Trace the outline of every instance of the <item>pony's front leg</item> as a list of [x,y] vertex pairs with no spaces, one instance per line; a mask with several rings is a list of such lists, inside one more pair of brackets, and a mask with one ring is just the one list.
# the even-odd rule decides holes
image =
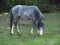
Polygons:
[[35,26],[36,26],[36,22],[34,21],[33,20],[31,31],[31,35],[34,35],[33,31]]

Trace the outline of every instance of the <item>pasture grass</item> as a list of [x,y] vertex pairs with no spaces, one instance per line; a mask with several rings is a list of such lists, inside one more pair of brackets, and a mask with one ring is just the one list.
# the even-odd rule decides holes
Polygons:
[[[19,36],[17,32],[16,33],[16,29],[14,29],[14,33],[16,34],[12,35],[14,36],[10,35],[10,32],[9,23],[10,25],[9,20],[9,16],[11,15],[7,14],[9,15],[4,15],[3,13],[1,14],[0,15],[3,15],[1,16],[0,17],[0,45],[60,45],[60,13],[45,13],[43,14],[45,18],[45,23],[44,34],[42,36],[38,36],[37,31],[37,26],[34,30],[34,34],[35,36],[34,37],[30,35],[30,32],[31,26],[19,26],[20,28],[21,33],[22,31],[22,36]],[[32,22],[28,20],[26,21],[27,20],[22,21],[21,19],[20,23],[23,24],[31,24]]]

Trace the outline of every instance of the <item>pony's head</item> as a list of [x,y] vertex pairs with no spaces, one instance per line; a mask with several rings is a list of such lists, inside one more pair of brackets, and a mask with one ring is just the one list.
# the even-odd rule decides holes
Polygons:
[[42,16],[38,21],[38,30],[40,27],[44,27],[44,18]]
[[38,22],[38,34],[41,35],[43,34],[44,23],[44,19],[42,18],[40,18]]

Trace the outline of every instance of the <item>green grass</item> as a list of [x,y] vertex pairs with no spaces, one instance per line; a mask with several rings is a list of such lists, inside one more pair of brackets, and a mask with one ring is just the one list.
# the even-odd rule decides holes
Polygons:
[[[60,13],[45,13],[43,14],[45,18],[45,23],[44,34],[42,36],[38,36],[37,32],[37,28],[34,29],[34,31],[35,37],[31,36],[30,33],[31,26],[26,27],[28,26],[20,26],[20,31],[22,32],[22,36],[19,36],[16,31],[16,29],[14,30],[15,34],[12,36],[8,34],[10,34],[9,21],[9,13],[8,15],[0,14],[1,15],[3,16],[0,16],[0,45],[60,45]],[[27,21],[24,20],[23,22],[21,19],[20,23],[22,24],[31,24],[32,22],[27,20]],[[29,23],[27,23],[27,22],[28,22]]]

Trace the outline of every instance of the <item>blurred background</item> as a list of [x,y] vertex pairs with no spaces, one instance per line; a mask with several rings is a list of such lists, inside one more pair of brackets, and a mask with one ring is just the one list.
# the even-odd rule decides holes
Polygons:
[[54,12],[59,12],[60,10],[60,0],[0,0],[0,13],[3,12],[9,12],[9,11],[11,8],[12,7],[15,5],[34,5],[38,6],[40,10],[44,13],[47,12],[45,13]]
[[[60,45],[60,0],[0,0],[0,45]],[[30,33],[32,26],[31,28],[32,21],[28,20],[24,20],[20,19],[19,24],[20,22],[19,26],[20,30],[19,28],[20,32],[21,30],[22,36],[18,35],[18,33],[17,33],[15,28],[14,30],[14,34],[12,37],[10,34],[10,13],[9,12],[12,7],[16,5],[30,5],[28,6],[33,5],[34,5],[38,6],[41,11],[42,12],[43,12],[45,22],[44,31],[43,35],[42,36],[38,36],[37,30],[38,31],[37,27],[35,28],[34,29],[34,33],[35,37],[31,36]]]

